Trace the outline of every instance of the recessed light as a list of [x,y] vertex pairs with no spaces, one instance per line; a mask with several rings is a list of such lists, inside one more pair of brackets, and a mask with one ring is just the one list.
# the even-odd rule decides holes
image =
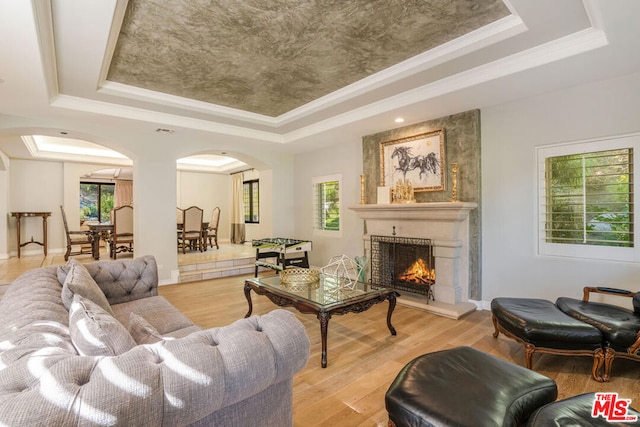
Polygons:
[[395,122],[398,123],[403,123],[404,121],[404,119],[400,117],[399,117],[395,119]]

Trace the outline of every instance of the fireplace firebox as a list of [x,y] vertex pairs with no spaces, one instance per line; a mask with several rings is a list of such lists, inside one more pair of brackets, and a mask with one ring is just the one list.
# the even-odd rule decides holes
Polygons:
[[435,284],[435,262],[432,243],[430,239],[371,235],[371,246],[370,254],[371,258],[371,280],[372,284],[383,286],[427,296],[427,300],[434,300],[433,290],[432,288]]

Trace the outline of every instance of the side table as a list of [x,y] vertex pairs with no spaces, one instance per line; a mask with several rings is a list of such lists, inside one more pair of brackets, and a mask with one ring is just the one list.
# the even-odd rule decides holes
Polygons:
[[[16,218],[17,249],[19,259],[21,255],[21,247],[31,243],[40,244],[44,249],[44,255],[47,256],[47,219],[51,214],[51,212],[11,212],[11,216]],[[21,231],[20,233],[21,219],[23,217],[42,217],[43,223],[43,241],[41,242],[33,240],[35,239],[31,235],[31,240],[23,243],[21,243]]]

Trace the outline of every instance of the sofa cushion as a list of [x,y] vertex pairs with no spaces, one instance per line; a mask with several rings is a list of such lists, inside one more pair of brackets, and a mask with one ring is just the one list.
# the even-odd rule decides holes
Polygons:
[[[157,295],[157,285],[158,281],[156,260],[152,255],[146,255],[132,260],[128,259],[112,261],[97,261],[85,265],[86,269],[102,290],[110,304],[116,304]],[[57,275],[60,283],[63,284],[69,271],[69,265],[58,267]]]
[[194,326],[193,322],[162,296],[153,296],[119,304],[112,305],[112,308],[116,318],[123,324],[128,324],[130,313],[135,313],[144,318],[150,324],[163,336],[172,335],[173,332]]
[[[137,314],[132,312],[129,317],[129,332],[137,344],[152,344],[166,339],[147,321],[142,317]],[[167,339],[173,339],[172,337]]]
[[90,300],[99,306],[113,316],[113,312],[109,303],[105,295],[85,267],[74,259],[68,261],[68,272],[63,283],[62,294],[62,300],[65,307],[69,310],[74,298],[74,294],[78,294]]
[[136,343],[122,324],[98,305],[79,294],[75,294],[69,313],[69,330],[72,342],[80,355],[85,356],[115,356],[123,353],[135,347]]
[[632,301],[633,301],[634,312],[639,315],[640,315],[640,292],[637,292],[634,296]]

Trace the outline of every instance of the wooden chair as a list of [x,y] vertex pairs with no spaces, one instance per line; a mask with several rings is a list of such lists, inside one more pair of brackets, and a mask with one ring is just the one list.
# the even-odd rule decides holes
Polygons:
[[113,230],[109,237],[110,251],[110,258],[117,259],[117,253],[126,252],[133,252],[133,243],[134,239],[133,230],[133,206],[125,205],[113,209],[111,217],[111,221],[113,226]]
[[[91,232],[87,230],[83,231],[79,230],[71,231],[69,229],[65,211],[62,205],[60,207],[62,216],[66,235],[66,242],[67,240],[66,251],[64,257],[65,261],[68,261],[69,256],[81,255],[86,254],[91,254],[92,236]],[[78,251],[72,251],[73,246],[79,246]]]
[[203,216],[203,210],[195,206],[191,206],[183,211],[182,229],[178,235],[178,248],[182,248],[183,253],[186,253],[186,249],[187,247],[199,249],[202,253],[204,244],[202,224]]
[[182,225],[183,223],[183,209],[182,209],[178,207],[176,209],[176,222],[178,225]]
[[213,209],[211,219],[206,231],[207,231],[207,237],[209,242],[209,246],[212,248],[214,242],[217,249],[219,249],[218,240],[217,238],[220,213],[220,209],[221,208],[217,207]]

